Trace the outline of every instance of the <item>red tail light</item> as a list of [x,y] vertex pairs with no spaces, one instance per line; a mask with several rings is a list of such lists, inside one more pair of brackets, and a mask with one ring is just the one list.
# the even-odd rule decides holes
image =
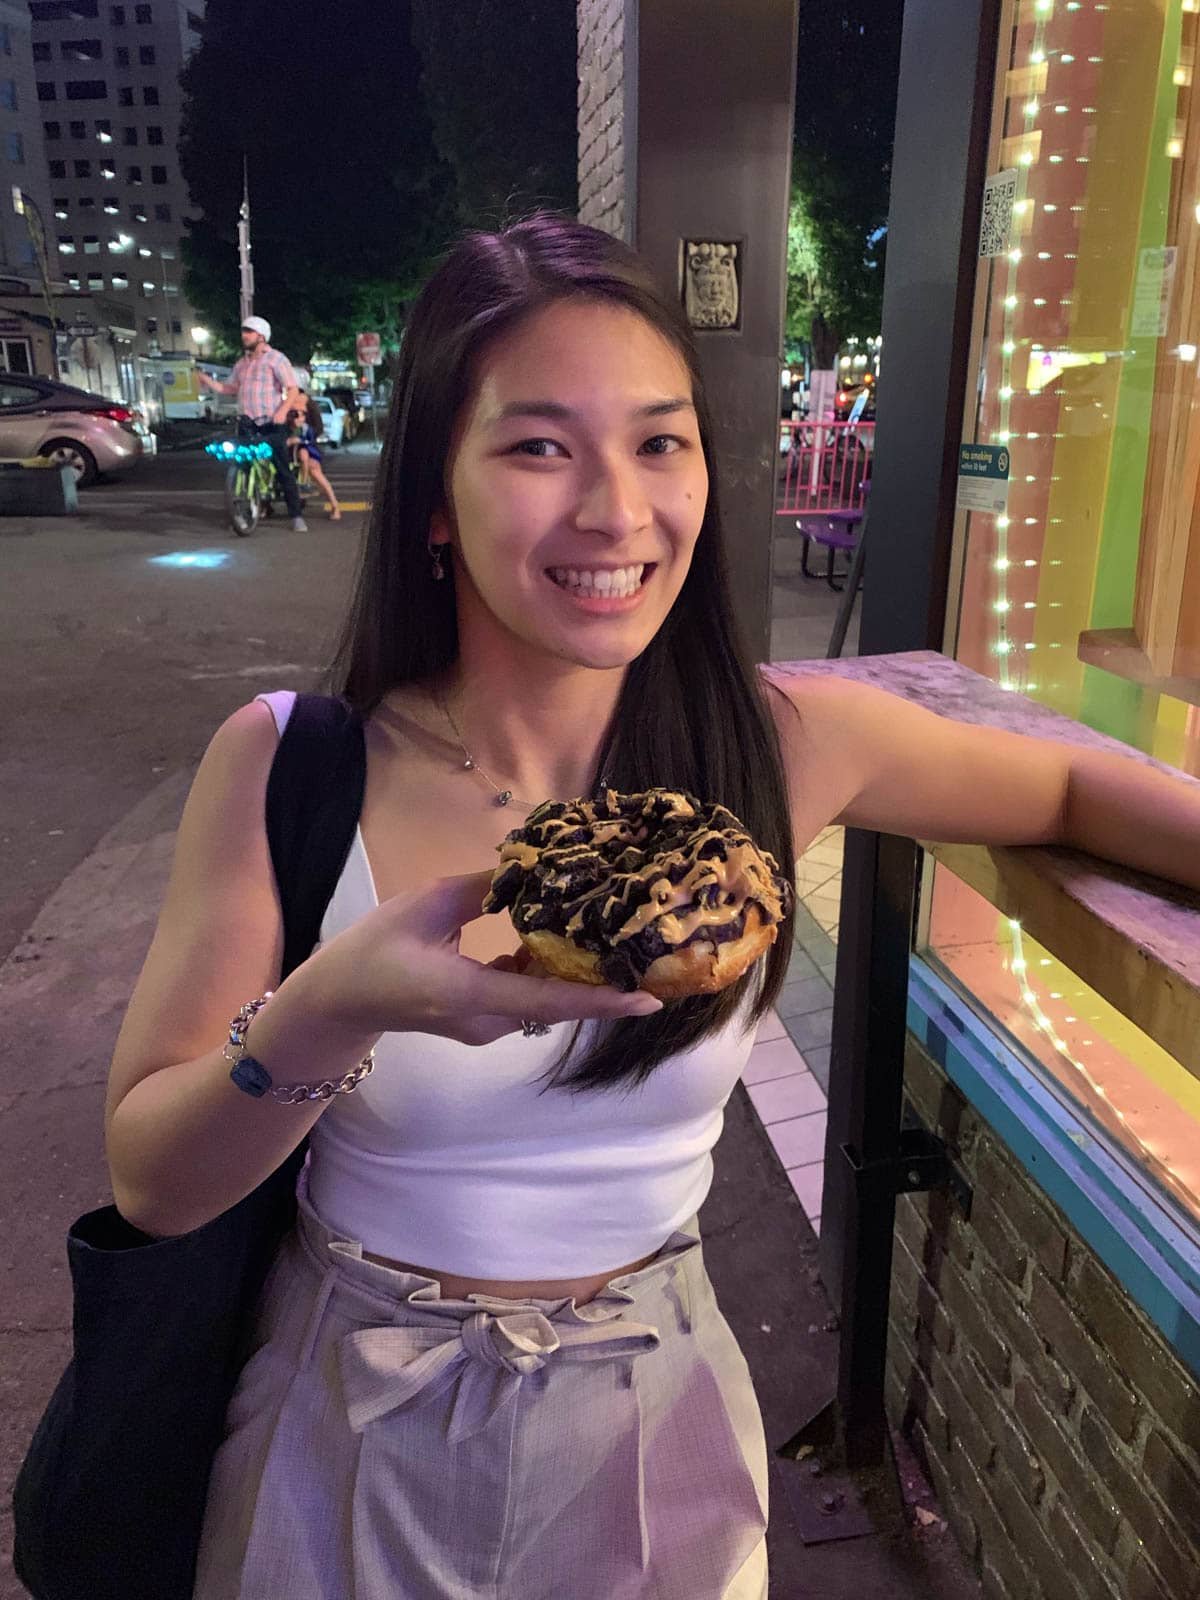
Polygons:
[[127,422],[133,420],[134,413],[130,408],[119,406],[98,409],[95,414],[118,422]]

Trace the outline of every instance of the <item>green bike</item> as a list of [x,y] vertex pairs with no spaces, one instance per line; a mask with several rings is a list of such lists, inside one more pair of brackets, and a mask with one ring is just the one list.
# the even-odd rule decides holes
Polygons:
[[215,441],[205,447],[206,452],[226,465],[224,493],[227,518],[236,535],[243,537],[251,533],[262,517],[272,515],[274,500],[284,500],[274,463],[271,446],[266,440],[244,439]]

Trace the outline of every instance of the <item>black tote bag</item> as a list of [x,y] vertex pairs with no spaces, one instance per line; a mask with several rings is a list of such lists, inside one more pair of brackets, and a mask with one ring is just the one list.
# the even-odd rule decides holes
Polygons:
[[[295,1218],[295,1181],[305,1155],[303,1144],[263,1184],[230,1210],[187,1235],[156,1241],[128,1224],[111,1205],[79,1217],[67,1235],[74,1296],[73,1356],[42,1417],[14,1486],[14,1570],[37,1600],[190,1600],[211,1464],[221,1439],[224,1417],[251,1337],[255,1303],[278,1244]],[[328,900],[344,865],[361,809],[366,764],[361,720],[341,699],[303,694],[298,698],[274,760],[267,791],[267,831],[283,909],[285,941],[283,977],[313,949]]]

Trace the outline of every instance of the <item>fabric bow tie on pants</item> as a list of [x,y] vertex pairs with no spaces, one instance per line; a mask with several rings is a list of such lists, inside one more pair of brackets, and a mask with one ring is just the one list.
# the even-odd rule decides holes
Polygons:
[[540,1312],[530,1309],[496,1314],[481,1310],[460,1322],[434,1326],[385,1326],[362,1329],[343,1337],[337,1347],[349,1426],[358,1434],[385,1416],[413,1403],[432,1399],[458,1382],[447,1429],[447,1439],[453,1444],[481,1432],[498,1412],[514,1400],[523,1378],[540,1370],[551,1361],[587,1362],[634,1357],[657,1348],[661,1340],[655,1327],[627,1322],[555,1324]]

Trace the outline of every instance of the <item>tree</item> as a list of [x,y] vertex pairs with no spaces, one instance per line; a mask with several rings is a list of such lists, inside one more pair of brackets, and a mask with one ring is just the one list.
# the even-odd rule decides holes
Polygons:
[[182,75],[185,101],[180,150],[182,170],[201,218],[189,223],[184,254],[188,294],[228,350],[237,345],[238,294],[236,231],[244,154],[249,168],[256,307],[272,321],[276,341],[299,361],[316,351],[353,358],[353,331],[369,323],[394,344],[403,325],[404,307],[453,229],[453,175],[436,153],[419,85],[420,59],[412,43],[408,0],[345,0],[334,21],[322,0],[208,0],[203,41]]
[[423,60],[422,83],[438,154],[453,172],[456,215],[460,225],[495,227],[539,206],[574,213],[577,205],[577,59],[575,6],[567,0],[446,0],[412,0],[414,38]]
[[827,368],[846,334],[871,335],[880,325],[892,148],[898,80],[902,0],[843,0],[838,4],[802,7],[798,63],[791,222],[789,233],[789,334],[804,339],[801,321],[807,314],[815,364]]

